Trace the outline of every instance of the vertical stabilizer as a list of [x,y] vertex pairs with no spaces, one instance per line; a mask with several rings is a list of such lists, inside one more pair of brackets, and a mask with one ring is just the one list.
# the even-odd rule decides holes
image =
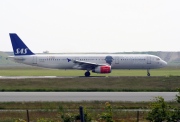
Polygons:
[[18,36],[18,35],[14,33],[10,33],[10,35],[9,33],[10,37],[13,49],[14,53],[15,56],[24,55],[34,55],[34,54],[24,43]]

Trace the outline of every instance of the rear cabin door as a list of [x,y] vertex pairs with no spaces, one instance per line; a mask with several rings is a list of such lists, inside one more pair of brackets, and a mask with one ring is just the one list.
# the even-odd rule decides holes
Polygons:
[[117,56],[115,59],[115,64],[119,64],[119,58]]
[[37,64],[37,56],[33,56],[33,64]]

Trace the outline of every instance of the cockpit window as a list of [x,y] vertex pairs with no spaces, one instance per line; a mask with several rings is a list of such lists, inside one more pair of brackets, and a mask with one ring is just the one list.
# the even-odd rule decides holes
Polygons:
[[160,58],[156,58],[156,60],[160,60]]

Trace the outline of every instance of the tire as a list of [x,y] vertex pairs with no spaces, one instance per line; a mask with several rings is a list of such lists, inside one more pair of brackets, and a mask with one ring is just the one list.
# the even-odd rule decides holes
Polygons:
[[86,72],[85,73],[85,77],[89,77],[90,76],[90,72],[88,71]]

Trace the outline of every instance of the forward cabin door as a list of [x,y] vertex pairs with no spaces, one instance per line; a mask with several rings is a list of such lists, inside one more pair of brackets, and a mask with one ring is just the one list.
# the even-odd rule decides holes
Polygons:
[[147,64],[151,64],[151,57],[149,56],[147,56]]
[[37,64],[37,56],[33,56],[33,64]]

